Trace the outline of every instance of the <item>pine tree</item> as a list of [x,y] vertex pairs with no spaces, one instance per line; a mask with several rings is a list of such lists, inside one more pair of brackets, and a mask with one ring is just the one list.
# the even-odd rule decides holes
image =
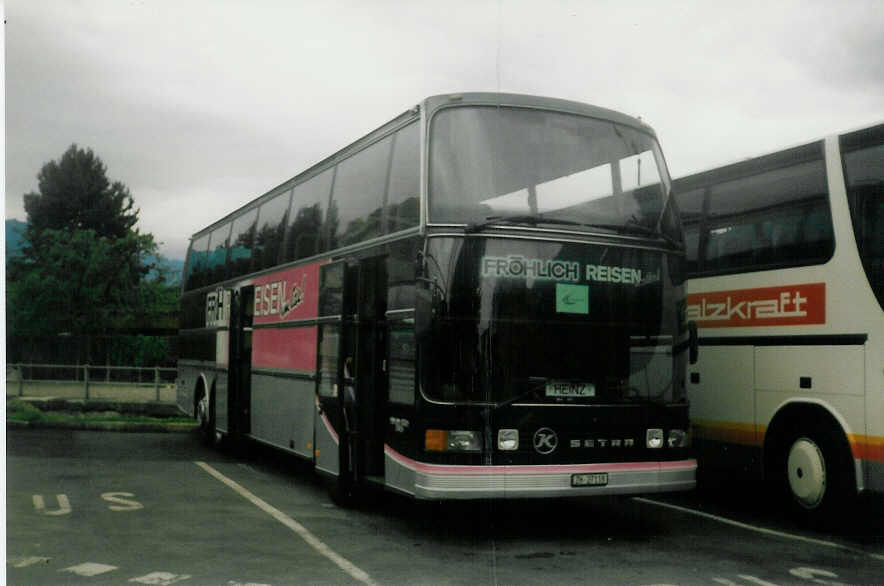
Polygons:
[[32,233],[48,229],[94,230],[97,235],[115,239],[125,237],[137,222],[139,210],[134,208],[134,201],[127,187],[119,181],[111,183],[107,177],[104,163],[89,149],[82,150],[73,143],[58,161],[50,161],[43,166],[38,175],[39,192],[24,194],[24,204],[28,217],[28,230]]
[[28,219],[22,255],[11,260],[7,268],[7,330],[10,337],[56,338],[61,334],[86,337],[105,336],[168,324],[177,302],[177,291],[164,283],[162,271],[152,271],[158,258],[157,246],[151,234],[142,234],[136,226],[139,212],[127,187],[121,182],[108,180],[104,163],[89,149],[84,150],[72,145],[59,160],[46,163],[38,173],[39,193],[27,193],[24,198]]

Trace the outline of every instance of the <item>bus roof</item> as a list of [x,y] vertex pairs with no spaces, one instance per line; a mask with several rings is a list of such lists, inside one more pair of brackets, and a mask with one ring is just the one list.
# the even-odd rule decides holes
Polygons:
[[191,241],[203,236],[251,207],[257,207],[261,201],[290,188],[302,179],[306,179],[331,166],[354,151],[380,138],[397,127],[418,117],[422,109],[430,116],[441,108],[460,105],[511,107],[531,108],[556,111],[611,121],[620,124],[634,127],[656,137],[654,130],[640,119],[609,109],[574,101],[533,95],[487,92],[467,92],[435,95],[425,99],[415,106],[344,147],[240,206],[192,234]]
[[733,159],[725,162],[700,169],[673,179],[674,183],[691,184],[703,177],[712,175],[727,169],[748,168],[762,159],[799,150],[832,137],[841,137],[878,128],[884,125],[884,119],[864,125],[857,126],[838,132],[832,132],[816,136],[810,139],[765,151],[761,153],[737,159]]
[[484,92],[468,92],[437,95],[429,97],[424,101],[426,109],[429,114],[442,107],[461,104],[507,107],[516,107],[533,108],[558,111],[607,120],[620,124],[632,126],[656,136],[653,129],[638,118],[632,117],[617,111],[579,102],[549,97],[519,94]]

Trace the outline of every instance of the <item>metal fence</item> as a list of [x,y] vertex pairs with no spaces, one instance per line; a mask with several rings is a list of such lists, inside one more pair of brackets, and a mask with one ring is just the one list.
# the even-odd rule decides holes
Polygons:
[[176,368],[95,365],[71,365],[18,363],[7,365],[7,395],[30,396],[60,396],[86,399],[139,400],[169,401],[170,391],[173,395],[177,372]]

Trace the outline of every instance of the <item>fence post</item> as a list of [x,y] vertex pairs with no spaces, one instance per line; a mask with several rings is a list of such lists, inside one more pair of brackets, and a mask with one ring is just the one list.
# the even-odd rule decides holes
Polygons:
[[19,390],[18,395],[19,397],[23,396],[24,376],[24,369],[22,363],[17,365],[19,376]]
[[156,401],[159,402],[160,400],[160,377],[159,366],[154,366],[155,381]]
[[87,363],[84,367],[84,388],[85,400],[89,401],[89,366]]

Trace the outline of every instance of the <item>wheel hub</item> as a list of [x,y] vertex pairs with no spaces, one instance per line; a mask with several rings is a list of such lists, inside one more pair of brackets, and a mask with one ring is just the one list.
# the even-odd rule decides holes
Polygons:
[[207,426],[208,422],[208,401],[206,397],[202,397],[198,403],[197,410],[197,418],[200,426],[203,427]]
[[815,508],[822,502],[826,489],[826,471],[825,460],[821,451],[815,442],[808,438],[803,437],[796,440],[792,445],[789,452],[787,462],[787,475],[791,492],[795,500],[803,507],[809,509]]

